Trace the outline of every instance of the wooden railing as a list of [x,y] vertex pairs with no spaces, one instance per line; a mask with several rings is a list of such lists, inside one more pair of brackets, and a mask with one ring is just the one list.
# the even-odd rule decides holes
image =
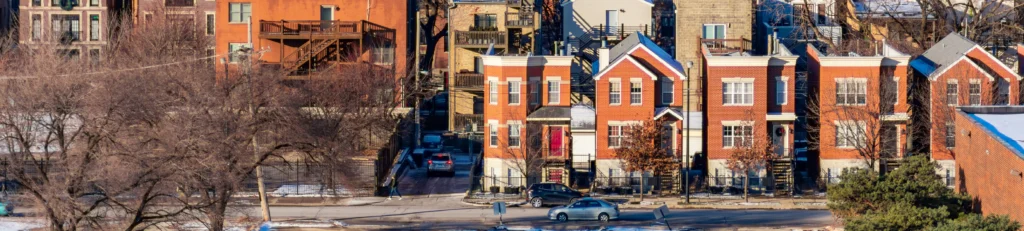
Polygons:
[[260,21],[260,33],[264,35],[329,35],[352,34],[359,34],[361,31],[359,27],[359,22],[353,21],[331,21],[309,20],[303,20],[299,21]]
[[506,12],[506,27],[532,27],[535,25],[534,21],[534,13],[530,12]]
[[484,85],[484,78],[483,74],[477,73],[455,73],[454,78],[453,86],[457,88],[478,88],[482,90]]
[[507,41],[507,33],[503,31],[456,31],[455,35],[455,45],[459,45],[466,46],[464,45],[479,46],[486,46],[492,44],[502,46],[506,45]]
[[600,36],[616,36],[620,38],[624,38],[631,34],[635,32],[640,32],[645,35],[650,36],[650,28],[648,25],[632,26],[628,26],[624,25],[599,25],[595,27],[591,28],[593,34],[596,34]]
[[454,119],[455,126],[453,127],[457,130],[472,131],[483,132],[483,114],[455,114]]
[[709,52],[713,55],[720,55],[738,52],[743,52],[751,50],[751,41],[743,38],[737,39],[706,39],[700,38],[700,43],[707,47]]

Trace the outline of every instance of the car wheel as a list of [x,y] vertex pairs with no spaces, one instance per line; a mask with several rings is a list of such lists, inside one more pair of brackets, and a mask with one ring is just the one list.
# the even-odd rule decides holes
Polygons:
[[531,200],[531,204],[534,208],[538,208],[543,206],[543,202],[541,198],[537,197],[538,198],[534,198]]
[[567,214],[563,213],[561,213],[557,215],[557,220],[561,222],[565,222],[568,221],[568,217]]
[[598,216],[598,220],[603,223],[605,223],[609,222],[610,218],[610,216],[608,214],[602,213]]

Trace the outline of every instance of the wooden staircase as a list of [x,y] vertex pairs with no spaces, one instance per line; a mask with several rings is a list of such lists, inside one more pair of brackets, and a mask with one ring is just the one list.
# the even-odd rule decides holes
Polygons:
[[[316,62],[318,58],[329,56],[323,52],[333,45],[338,49],[340,49],[339,39],[313,39],[299,47],[296,51],[286,56],[282,61],[282,65],[288,73],[293,73],[297,72],[304,67],[310,67],[309,62]],[[306,70],[307,73],[313,70],[307,70]],[[311,67],[312,69],[316,69],[316,67]]]
[[792,160],[787,158],[775,160],[771,161],[771,176],[773,181],[774,191],[775,195],[787,195],[791,193],[792,189],[793,175],[793,171]]
[[674,194],[679,192],[679,187],[682,183],[680,182],[681,178],[679,176],[680,172],[675,168],[670,168],[670,170],[665,170],[657,172],[656,176],[659,176],[659,183],[658,181],[660,187],[656,189],[662,195]]

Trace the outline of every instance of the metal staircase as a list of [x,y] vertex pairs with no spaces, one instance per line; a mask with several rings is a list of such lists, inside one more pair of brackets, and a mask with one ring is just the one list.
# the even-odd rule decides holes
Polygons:
[[792,189],[793,171],[793,167],[792,160],[788,158],[784,158],[771,161],[771,176],[773,181],[774,191],[775,195],[787,195],[791,193]]

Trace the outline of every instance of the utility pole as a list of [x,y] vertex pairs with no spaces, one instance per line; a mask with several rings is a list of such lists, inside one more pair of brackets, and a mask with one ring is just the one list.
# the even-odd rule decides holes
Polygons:
[[421,63],[420,52],[422,27],[420,23],[423,7],[422,3],[416,5],[420,7],[416,11],[416,23],[415,21],[416,29],[415,39],[416,41],[414,63],[415,63],[414,74],[414,87],[413,91],[414,97],[414,136],[414,148],[420,147],[420,135],[421,130],[420,115],[420,79]]
[[[686,137],[685,158],[685,179],[684,181],[685,203],[688,204],[690,203],[689,181],[690,165],[690,147],[692,143],[690,141],[690,117],[692,116],[690,96],[692,92],[690,86],[690,82],[688,79],[686,82],[686,113],[685,124],[686,132],[685,139]],[[686,65],[687,65],[686,73],[688,78],[690,77],[690,70],[693,66],[693,62],[689,61]]]
[[[251,58],[253,53],[252,44],[252,17],[250,16],[247,20],[247,32],[248,48],[245,52],[245,58],[243,64],[243,72],[247,79],[247,83],[249,92],[249,99],[248,108],[250,115],[255,120],[257,115],[256,114],[254,104],[253,106],[254,97],[252,80],[250,71],[252,63]],[[268,201],[266,197],[266,192],[262,168],[262,164],[258,164],[255,169],[257,179],[258,191],[263,220],[266,221],[271,221],[271,217],[269,209]],[[253,131],[251,138],[251,142],[253,147],[253,154],[256,161],[260,159],[256,134],[257,132]]]

